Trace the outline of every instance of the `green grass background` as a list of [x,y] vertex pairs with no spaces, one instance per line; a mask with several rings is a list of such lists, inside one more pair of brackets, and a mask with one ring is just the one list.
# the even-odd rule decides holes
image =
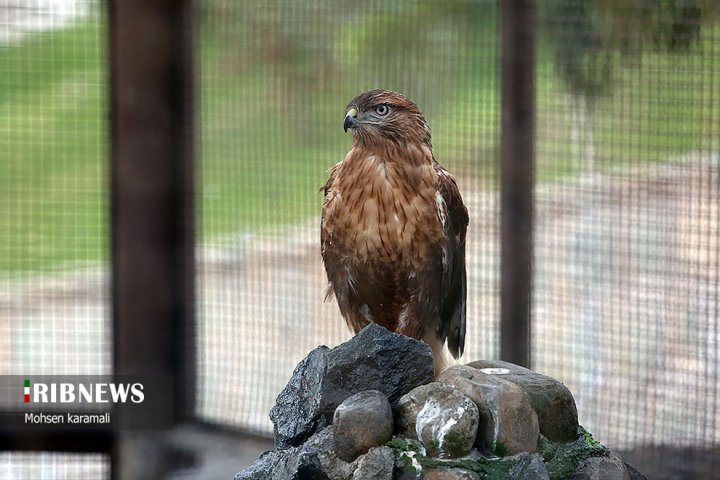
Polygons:
[[59,31],[33,35],[17,44],[0,46],[0,272],[18,272],[53,269],[65,269],[80,262],[105,260],[108,249],[108,184],[107,80],[103,25],[96,21],[85,21],[75,26]]
[[[478,188],[496,188],[499,128],[498,42],[494,7],[474,10],[473,16],[428,2],[410,5],[378,7],[367,13],[354,3],[341,2],[324,10],[302,9],[270,15],[278,1],[267,3],[264,14],[248,15],[229,1],[201,9],[198,36],[198,133],[199,229],[202,240],[251,232],[260,233],[277,226],[303,222],[319,215],[320,193],[329,167],[343,157],[351,141],[341,128],[346,103],[356,94],[373,86],[401,90],[420,104],[433,130],[436,157],[468,185]],[[16,44],[0,46],[0,273],[11,276],[71,268],[77,265],[107,261],[109,248],[108,83],[106,25],[98,13],[64,30],[33,35]],[[691,150],[719,148],[718,119],[720,108],[720,40],[714,28],[691,52],[680,54],[647,53],[628,61],[614,73],[611,94],[597,99],[595,112],[596,169],[663,161]],[[538,114],[537,177],[543,182],[577,176],[585,167],[571,155],[572,99],[557,75],[551,54],[542,41],[538,57]]]

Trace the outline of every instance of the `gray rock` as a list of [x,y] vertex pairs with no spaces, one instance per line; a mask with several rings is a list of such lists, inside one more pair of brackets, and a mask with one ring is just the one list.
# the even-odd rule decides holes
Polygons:
[[288,463],[294,462],[298,449],[292,449],[283,451],[266,451],[261,454],[254,464],[235,475],[234,480],[261,480],[281,478],[274,475],[276,469],[280,475],[282,470],[286,475],[290,475],[288,468]]
[[424,446],[417,440],[399,436],[395,436],[392,445],[388,448],[391,448],[396,459],[394,474],[396,480],[417,480],[418,475],[422,474],[422,465],[417,461],[424,456],[421,452],[424,452]]
[[630,476],[623,461],[618,455],[613,453],[609,456],[603,457],[592,457],[582,460],[571,477],[571,480],[630,480]]
[[434,362],[430,347],[425,343],[403,335],[395,334],[376,324],[371,324],[350,340],[330,350],[326,347],[320,347],[312,351],[296,368],[289,382],[279,395],[270,415],[274,425],[276,448],[287,448],[300,445],[313,434],[331,423],[333,414],[339,404],[354,393],[366,390],[377,390],[383,393],[393,405],[406,393],[417,386],[431,382],[434,378]]
[[[482,478],[517,480],[549,480],[550,476],[542,457],[538,454],[525,452],[502,458],[487,458],[474,449],[467,456],[457,460],[446,460],[430,459],[423,454],[423,450],[416,440],[411,440],[400,437],[396,437],[390,445],[397,459],[396,465],[395,478],[401,480],[415,480],[421,476],[424,480],[435,478],[475,478],[475,472]],[[554,478],[567,478],[572,471]]]
[[648,480],[646,476],[637,470],[631,465],[625,462],[625,466],[630,478],[630,480]]
[[537,415],[531,405],[527,396],[521,388],[510,382],[468,366],[456,365],[439,374],[438,381],[455,387],[474,402],[479,409],[480,419],[476,444],[482,448],[488,448],[500,456],[511,455],[523,452],[536,452],[539,436],[539,425]]
[[303,448],[316,450],[318,458],[323,469],[331,480],[350,480],[356,467],[353,463],[346,462],[338,457],[335,452],[332,426],[329,426],[314,435],[304,444]]
[[546,465],[545,465],[541,456],[536,454],[524,452],[508,458],[514,458],[518,462],[513,466],[508,475],[511,480],[549,480],[550,478]]
[[379,446],[391,439],[393,430],[393,420],[391,407],[386,397],[380,392],[376,390],[368,390],[350,396],[336,408],[333,420],[333,435],[336,454],[340,458],[348,462],[354,461],[357,457],[366,453],[371,448]]
[[270,417],[274,425],[274,443],[277,448],[287,448],[300,445],[316,431],[330,424],[330,420],[322,414],[322,381],[327,365],[327,357],[330,352],[329,347],[321,346],[314,350],[297,365],[290,380],[278,397],[275,405],[270,412]]
[[416,426],[417,415],[424,405],[429,395],[440,390],[444,390],[451,391],[453,387],[437,382],[432,382],[425,385],[418,386],[400,398],[394,410],[394,414],[396,433],[410,439],[417,439]]
[[353,480],[392,480],[394,468],[395,460],[391,449],[384,446],[371,448],[365,455],[358,458],[357,463],[357,468],[352,476]]
[[480,480],[480,476],[477,474],[471,471],[454,468],[441,467],[437,469],[426,471],[423,476],[423,480]]
[[236,475],[234,480],[351,480],[356,465],[345,462],[338,458],[334,450],[332,427],[328,427],[312,436],[303,446],[280,450],[264,452],[252,466]]
[[263,453],[251,467],[235,475],[234,480],[292,480],[296,479],[311,480],[330,480],[321,465],[316,452],[300,448],[292,448],[292,449],[269,451]]
[[595,440],[590,434],[581,427],[579,427],[577,440],[573,442],[554,442],[541,435],[538,447],[540,455],[542,456],[551,478],[569,478],[576,471],[579,464],[585,459],[592,457],[605,457],[612,454],[611,450]]
[[448,386],[439,387],[430,392],[417,415],[416,424],[417,437],[424,445],[428,456],[439,458],[459,458],[467,455],[475,442],[479,420],[479,411],[475,403],[456,389]]
[[482,370],[486,373],[496,375],[517,385],[527,394],[531,404],[538,416],[540,432],[551,440],[558,442],[574,441],[577,437],[578,421],[578,414],[574,399],[568,388],[560,382],[552,378],[511,363],[495,360],[479,360],[468,364],[468,366]]
[[474,472],[467,470],[462,470],[458,468],[453,468],[441,467],[433,470],[429,470],[422,476],[423,480],[480,480],[480,475]]
[[[332,407],[331,412],[344,400],[352,394],[365,390],[378,390],[387,397],[391,405],[395,405],[402,395],[416,387],[434,381],[434,361],[430,347],[424,342],[402,335],[393,333],[376,324],[370,324],[351,340],[334,348],[328,358],[328,367],[325,378],[325,388],[323,392],[328,398],[326,403]],[[334,392],[334,397],[329,395]]]
[[323,468],[318,456],[318,452],[314,449],[304,446],[299,453],[296,472],[293,475],[292,479],[313,480],[331,480]]

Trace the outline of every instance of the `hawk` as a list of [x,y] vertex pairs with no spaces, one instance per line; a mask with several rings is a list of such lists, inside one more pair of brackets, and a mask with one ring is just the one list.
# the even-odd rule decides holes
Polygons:
[[357,333],[369,323],[376,323],[392,331],[425,341],[432,347],[437,374],[445,367],[443,350],[446,339],[449,351],[456,359],[463,354],[466,324],[465,236],[469,218],[454,177],[435,160],[432,150],[430,129],[417,105],[400,93],[384,90],[373,90],[357,95],[348,105],[343,127],[352,133],[352,147],[343,160],[332,167],[327,182],[322,189],[324,193],[321,228],[321,252],[329,283],[326,298],[334,294],[341,312],[350,329]]

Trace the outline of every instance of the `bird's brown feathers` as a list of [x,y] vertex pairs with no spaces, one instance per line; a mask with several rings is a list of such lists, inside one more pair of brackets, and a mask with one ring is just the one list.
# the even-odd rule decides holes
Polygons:
[[329,282],[329,294],[334,293],[343,316],[352,330],[357,332],[370,322],[378,323],[392,331],[428,341],[437,354],[445,339],[454,358],[460,356],[464,349],[466,288],[465,261],[465,237],[468,215],[454,178],[436,162],[433,156],[429,130],[421,112],[415,104],[401,94],[382,90],[375,90],[359,95],[348,105],[349,115],[345,124],[353,132],[353,145],[343,161],[335,165],[325,186],[321,233],[322,255]]

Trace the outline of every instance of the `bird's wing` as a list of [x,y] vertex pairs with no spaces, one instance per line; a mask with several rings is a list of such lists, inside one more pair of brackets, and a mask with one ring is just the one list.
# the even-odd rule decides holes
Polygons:
[[437,163],[436,170],[438,177],[438,192],[444,204],[437,207],[445,209],[444,215],[440,214],[445,234],[446,248],[446,267],[443,272],[442,285],[442,296],[440,304],[440,314],[443,336],[447,337],[448,348],[455,359],[461,356],[464,349],[466,325],[466,297],[465,238],[469,217],[454,177]]
[[[330,174],[326,184],[319,190],[324,194],[321,222],[321,255],[329,278],[331,278],[333,270],[337,268],[338,260],[328,250],[332,234],[333,225],[327,225],[327,211],[333,195],[333,185],[335,181],[338,165],[336,165],[330,170]],[[331,283],[328,283],[327,289],[325,293],[325,301],[334,294]]]

